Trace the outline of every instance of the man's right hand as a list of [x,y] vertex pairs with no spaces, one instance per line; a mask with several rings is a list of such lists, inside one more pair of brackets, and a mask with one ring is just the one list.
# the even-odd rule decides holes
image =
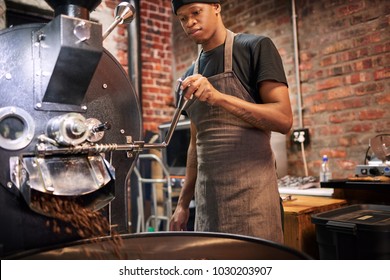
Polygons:
[[179,205],[178,205],[175,210],[170,220],[170,231],[184,231],[186,230],[186,226],[189,218],[189,214],[190,214],[189,208],[184,208]]

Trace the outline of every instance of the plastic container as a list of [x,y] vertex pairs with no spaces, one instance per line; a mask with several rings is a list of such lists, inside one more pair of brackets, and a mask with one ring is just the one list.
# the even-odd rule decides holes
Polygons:
[[327,182],[332,179],[332,173],[329,164],[328,156],[327,155],[323,155],[322,162],[320,169],[319,175],[320,179],[320,182]]
[[320,259],[390,259],[390,205],[357,204],[317,214],[311,216],[312,223],[316,225],[316,238],[319,248],[319,253]]

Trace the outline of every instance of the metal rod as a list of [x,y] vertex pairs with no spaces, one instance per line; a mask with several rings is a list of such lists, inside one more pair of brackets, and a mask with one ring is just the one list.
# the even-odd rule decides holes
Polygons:
[[114,21],[108,28],[103,35],[102,40],[103,38],[103,42],[106,38],[113,30],[122,20],[121,18],[117,17],[116,17]]
[[295,76],[297,95],[298,116],[299,118],[299,128],[303,128],[302,106],[301,93],[300,75],[299,64],[299,54],[298,43],[297,28],[296,19],[297,17],[295,5],[295,1],[293,0],[292,1],[292,15],[293,31],[294,53],[294,58]]

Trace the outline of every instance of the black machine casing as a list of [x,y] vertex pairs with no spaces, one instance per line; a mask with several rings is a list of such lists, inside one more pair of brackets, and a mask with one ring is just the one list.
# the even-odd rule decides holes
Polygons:
[[[116,232],[123,233],[129,232],[128,178],[136,158],[125,152],[112,152],[107,150],[93,153],[76,151],[68,152],[72,148],[74,139],[65,139],[57,136],[61,129],[49,124],[65,122],[65,128],[85,125],[79,123],[79,119],[93,120],[110,125],[103,131],[99,131],[99,137],[90,141],[80,138],[75,146],[86,143],[89,145],[113,143],[121,145],[141,139],[142,130],[140,105],[138,98],[126,72],[116,59],[102,47],[101,26],[86,19],[80,19],[64,15],[57,15],[50,23],[21,25],[0,31],[0,186],[0,257],[31,249],[60,244],[80,239],[77,234],[53,234],[52,229],[48,226],[55,218],[43,215],[30,207],[29,200],[32,195],[39,195],[42,191],[31,186],[31,182],[50,182],[54,187],[42,186],[45,195],[56,195],[56,186],[61,184],[52,181],[58,178],[75,188],[74,194],[80,196],[87,207],[93,207],[100,211]],[[98,186],[95,191],[76,192],[81,183],[78,178],[60,174],[66,168],[68,163],[86,162],[87,168],[93,170],[90,160],[103,159],[104,163],[100,163],[99,168],[105,168],[106,181]],[[49,146],[53,140],[59,142],[53,145],[53,156],[47,151],[41,154],[38,147],[43,140],[49,141],[44,145]],[[33,171],[35,161],[43,162],[41,168],[49,166],[46,162],[55,162],[53,169]],[[72,169],[70,175],[77,175],[78,169],[82,176],[87,174],[78,168],[81,164]],[[76,2],[86,2],[88,6],[96,7],[101,1],[72,1]],[[42,175],[58,170],[49,178],[35,178],[35,174]],[[83,135],[78,127],[71,136]],[[74,122],[70,125],[66,124],[68,117]],[[57,30],[67,31],[58,35]],[[14,136],[8,132],[10,126]],[[62,147],[66,152],[58,152]],[[84,24],[90,25],[86,30]],[[27,172],[27,179],[23,177]],[[60,226],[63,222],[57,221]]]

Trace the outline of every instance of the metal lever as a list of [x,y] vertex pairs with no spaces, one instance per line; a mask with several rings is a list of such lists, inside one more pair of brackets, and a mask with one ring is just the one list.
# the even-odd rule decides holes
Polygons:
[[167,146],[168,145],[175,129],[180,118],[181,114],[183,110],[186,106],[189,100],[184,98],[184,94],[183,90],[180,89],[182,81],[181,79],[178,79],[178,83],[175,92],[179,96],[178,105],[175,111],[168,131],[166,135],[163,144],[164,142]]
[[115,12],[115,17],[114,21],[105,32],[103,35],[102,39],[105,40],[105,39],[112,31],[118,24],[127,24],[131,22],[134,18],[135,14],[135,9],[132,5],[127,2],[122,2],[116,7]]

